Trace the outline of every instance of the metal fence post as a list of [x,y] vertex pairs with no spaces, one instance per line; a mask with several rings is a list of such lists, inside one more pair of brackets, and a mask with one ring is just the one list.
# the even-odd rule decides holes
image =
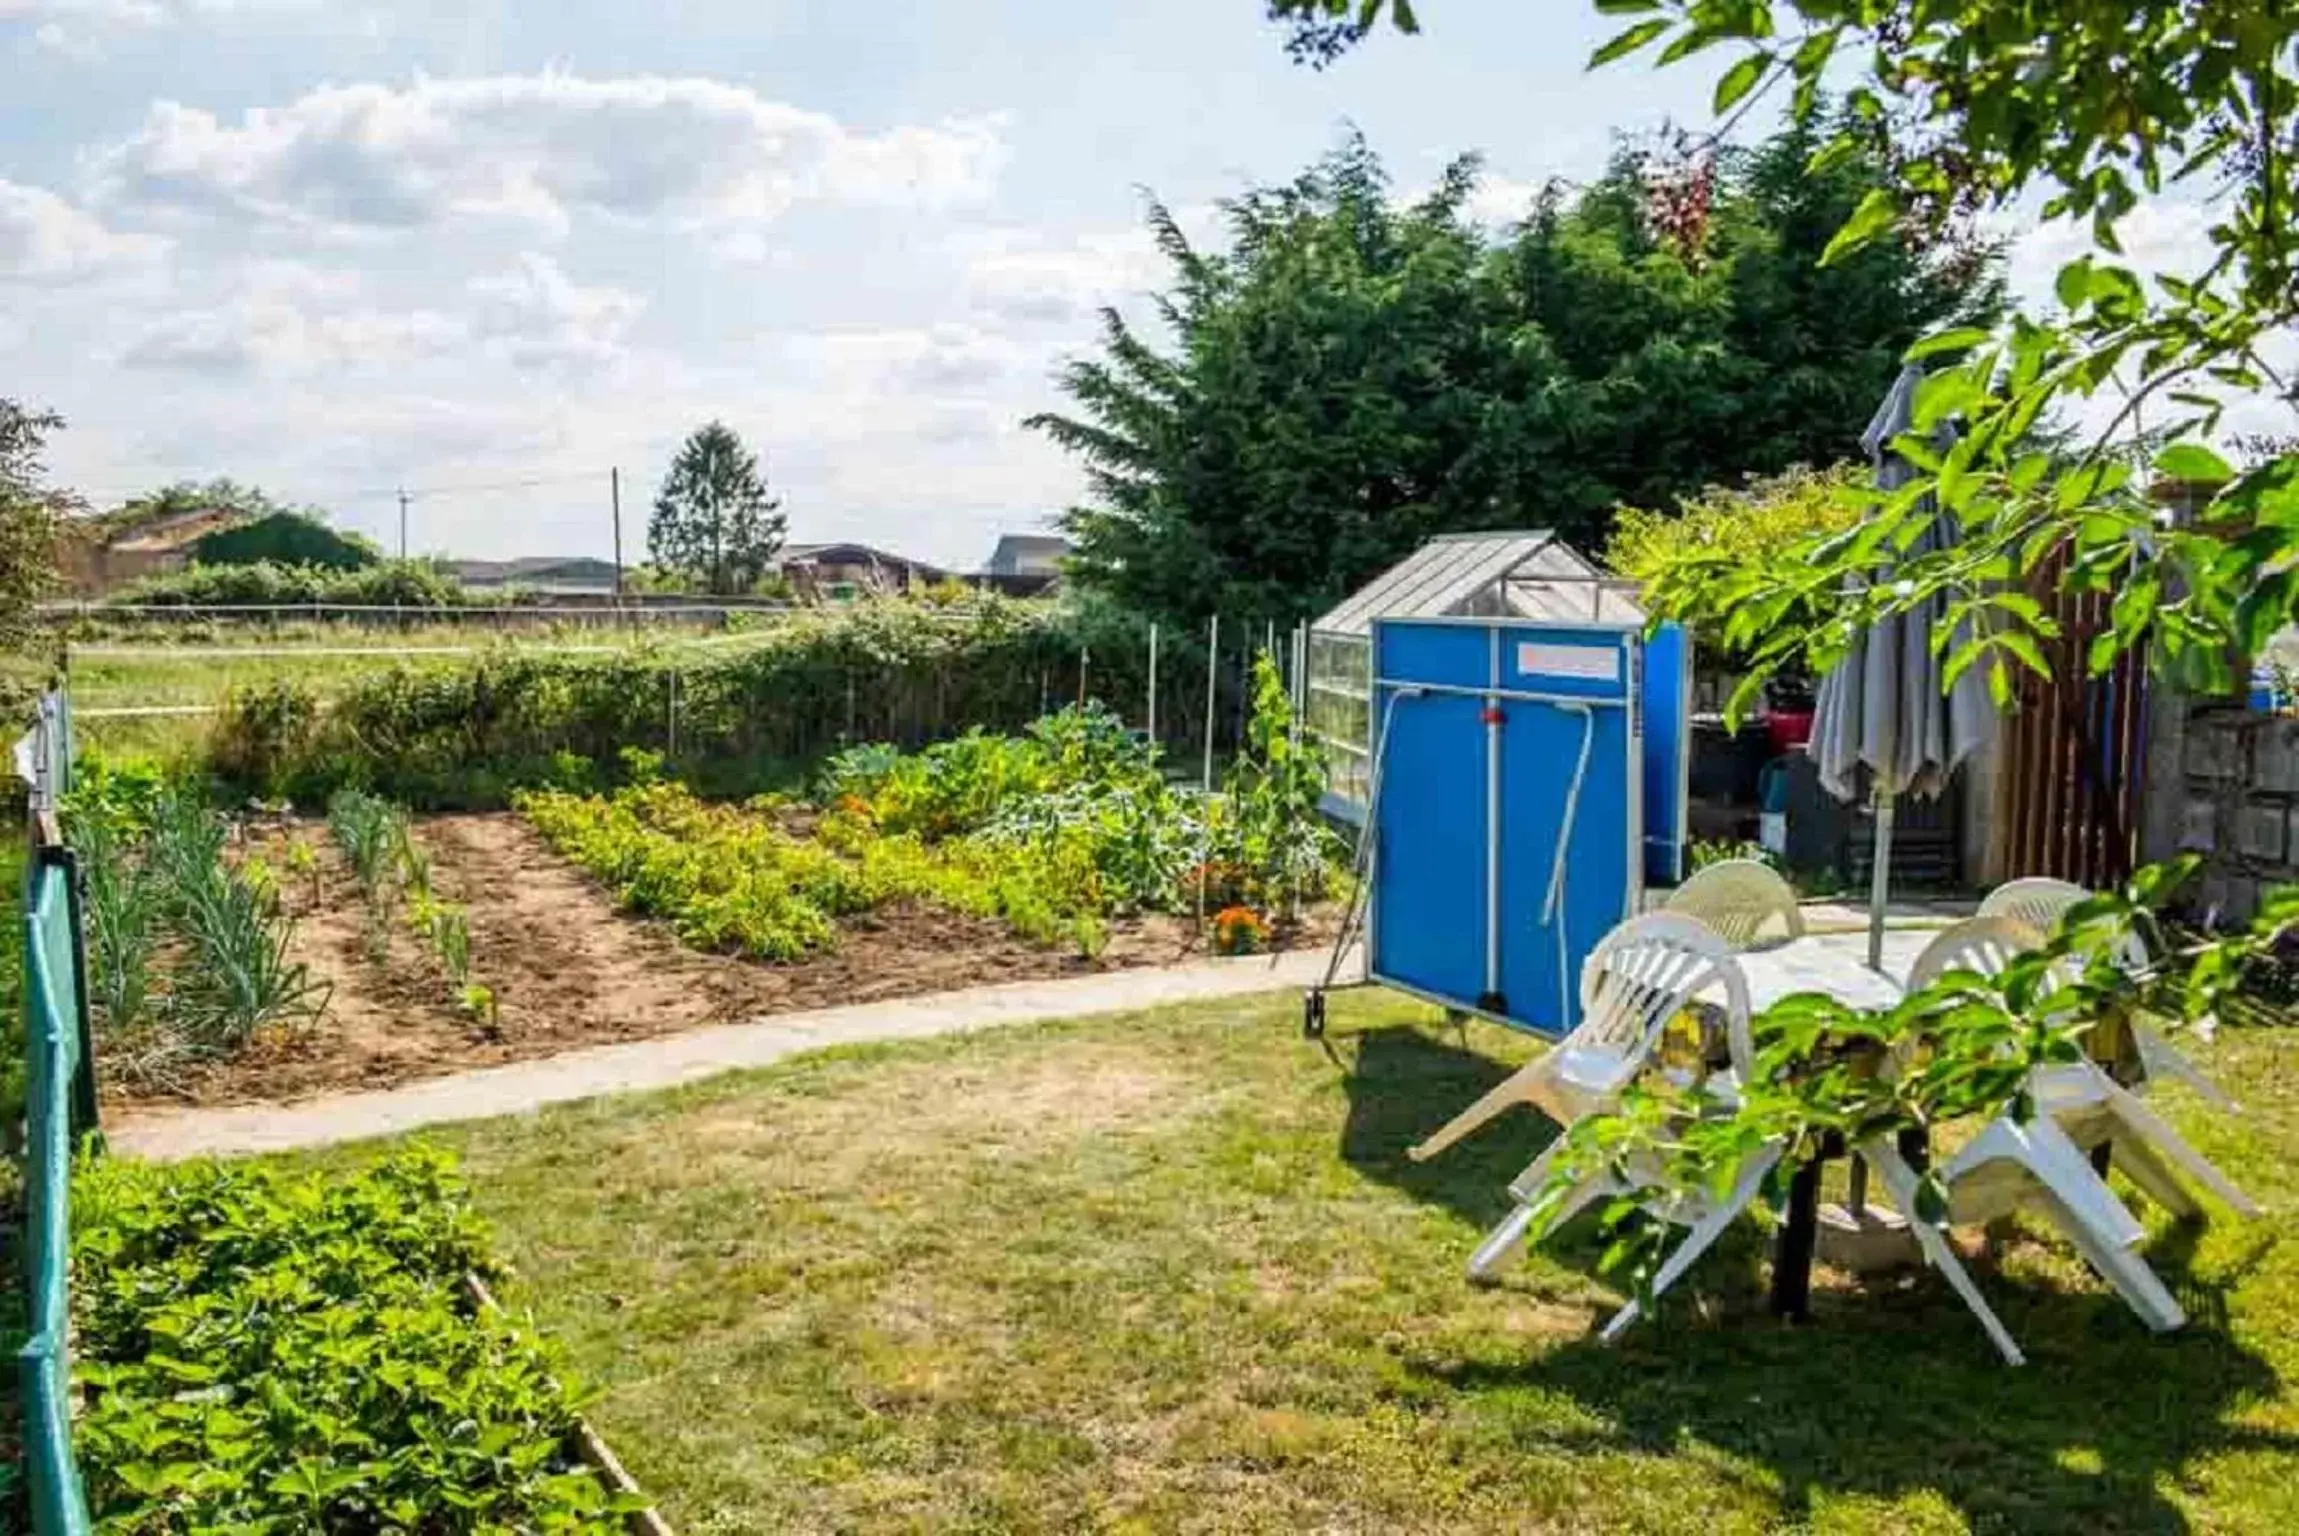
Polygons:
[[1219,619],[1217,613],[1209,619],[1207,690],[1205,717],[1205,737],[1203,745],[1203,790],[1209,794],[1213,787],[1214,741],[1216,725],[1216,706],[1218,670]]
[[1157,744],[1157,700],[1159,641],[1159,625],[1153,621],[1149,627],[1147,675],[1146,733],[1153,747]]

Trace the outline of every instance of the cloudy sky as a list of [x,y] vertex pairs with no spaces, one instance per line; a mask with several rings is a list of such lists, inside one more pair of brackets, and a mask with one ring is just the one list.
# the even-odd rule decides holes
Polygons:
[[[1494,171],[1481,212],[1506,219],[1545,176],[1595,170],[1614,130],[1703,117],[1706,72],[1580,68],[1606,23],[1573,0],[1442,0],[1421,40],[1391,39],[1323,75],[1291,67],[1253,0],[657,0],[0,0],[0,391],[65,413],[51,467],[101,505],[170,479],[231,474],[395,541],[399,486],[408,488],[413,549],[488,556],[609,551],[608,468],[622,466],[629,550],[672,447],[699,420],[722,416],[765,452],[797,539],[852,537],[971,567],[1002,531],[1036,528],[1077,493],[1075,468],[1018,422],[1057,401],[1055,369],[1091,343],[1096,305],[1139,295],[1161,276],[1139,227],[1143,186],[1185,212],[1300,168],[1354,120],[1409,191],[1461,149],[1484,150]],[[2043,272],[2049,235],[2031,238],[2021,266]]]

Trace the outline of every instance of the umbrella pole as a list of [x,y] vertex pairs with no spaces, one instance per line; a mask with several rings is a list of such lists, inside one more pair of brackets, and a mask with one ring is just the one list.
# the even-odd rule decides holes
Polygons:
[[1871,969],[1881,972],[1882,946],[1888,900],[1890,860],[1895,818],[1893,791],[1886,787],[1879,787],[1874,794],[1874,844],[1871,882],[1868,963]]

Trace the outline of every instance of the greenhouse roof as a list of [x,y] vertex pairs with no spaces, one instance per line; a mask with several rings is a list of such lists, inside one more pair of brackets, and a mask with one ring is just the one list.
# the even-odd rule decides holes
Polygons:
[[1316,633],[1369,635],[1373,619],[1411,617],[1510,617],[1561,622],[1643,623],[1645,616],[1626,584],[1610,576],[1547,530],[1459,534],[1437,537],[1347,598],[1313,624]]

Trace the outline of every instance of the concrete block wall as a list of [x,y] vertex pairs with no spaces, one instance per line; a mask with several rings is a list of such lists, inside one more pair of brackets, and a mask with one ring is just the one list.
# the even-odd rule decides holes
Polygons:
[[2187,905],[2230,921],[2247,921],[2257,910],[2262,891],[2276,885],[2299,884],[2299,718],[2263,715],[2224,707],[2182,708],[2177,719],[2156,718],[2165,731],[2154,740],[2142,856],[2152,861],[2180,853],[2201,854],[2206,862],[2198,881],[2187,893]]

